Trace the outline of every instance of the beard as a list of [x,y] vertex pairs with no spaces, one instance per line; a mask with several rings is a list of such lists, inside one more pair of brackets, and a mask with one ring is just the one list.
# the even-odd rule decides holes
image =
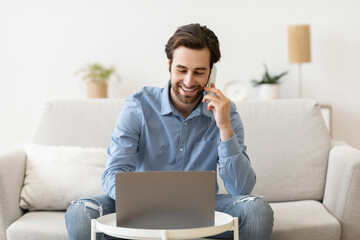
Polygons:
[[175,95],[174,97],[176,97],[178,101],[182,102],[180,103],[190,104],[194,103],[199,100],[202,95],[203,91],[204,91],[202,86],[198,85],[195,86],[194,91],[196,91],[196,94],[189,96],[191,95],[185,95],[181,94],[181,90],[182,92],[183,90],[180,84],[175,84],[171,83],[171,88]]

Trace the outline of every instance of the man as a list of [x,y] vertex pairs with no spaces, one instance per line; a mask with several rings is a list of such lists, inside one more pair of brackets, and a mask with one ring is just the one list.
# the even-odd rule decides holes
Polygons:
[[[166,171],[215,170],[219,164],[219,173],[229,194],[216,194],[216,211],[224,212],[239,218],[239,239],[271,239],[273,223],[273,213],[270,206],[259,197],[249,196],[256,182],[256,177],[246,153],[243,126],[234,104],[218,89],[213,84],[210,88],[206,86],[213,66],[221,57],[218,40],[215,34],[205,26],[197,24],[190,24],[179,28],[169,40],[165,49],[169,62],[170,80],[164,88],[146,87],[127,98],[117,121],[107,152],[106,167],[102,178],[103,188],[107,195],[96,196],[75,201],[68,209],[66,215],[66,223],[70,240],[77,239],[90,239],[90,220],[106,214],[115,212],[115,173],[120,172],[145,171]],[[228,232],[217,237],[225,238],[232,237],[232,233]]]

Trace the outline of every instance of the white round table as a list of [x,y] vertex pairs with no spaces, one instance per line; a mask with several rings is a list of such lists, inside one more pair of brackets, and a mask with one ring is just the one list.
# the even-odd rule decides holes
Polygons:
[[238,228],[238,218],[234,218],[227,214],[220,212],[215,211],[215,222],[214,226],[200,228],[178,229],[165,229],[161,230],[157,229],[141,229],[118,227],[116,225],[116,215],[115,213],[103,216],[96,219],[92,219],[91,226],[91,240],[96,240],[96,233],[101,232],[114,237],[132,239],[160,239],[164,240],[171,239],[186,239],[199,238],[211,236],[219,234],[228,231],[234,231],[234,239],[238,240],[239,235]]

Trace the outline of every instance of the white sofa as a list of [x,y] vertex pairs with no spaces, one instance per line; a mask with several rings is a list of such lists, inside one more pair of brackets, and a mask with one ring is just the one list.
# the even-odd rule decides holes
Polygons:
[[[354,240],[360,238],[360,151],[345,144],[333,146],[320,112],[319,106],[312,100],[274,100],[272,101],[249,101],[236,103],[244,124],[245,134],[245,141],[252,164],[257,174],[257,183],[253,193],[261,196],[271,203],[275,216],[273,240],[294,239]],[[105,100],[70,100],[54,101],[47,103],[32,138],[32,142],[40,145],[89,147],[106,148],[109,143],[116,119],[123,103],[121,99],[107,99]],[[64,216],[65,211],[61,210],[25,211],[19,207],[20,197],[24,182],[28,159],[23,146],[1,151],[0,156],[0,240],[43,240],[47,239],[58,240],[67,240]],[[93,180],[101,179],[99,174],[94,174]],[[220,180],[220,192],[225,191]],[[66,193],[58,192],[59,197]]]

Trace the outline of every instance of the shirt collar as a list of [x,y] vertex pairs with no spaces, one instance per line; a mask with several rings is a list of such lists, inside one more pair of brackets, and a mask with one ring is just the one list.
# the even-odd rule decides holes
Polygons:
[[170,81],[168,81],[166,85],[163,89],[161,95],[161,115],[165,115],[170,113],[173,112],[173,107],[170,101],[169,91],[170,85]]
[[[170,81],[168,81],[161,94],[161,110],[160,114],[162,115],[166,115],[170,113],[172,113],[176,115],[175,112],[177,112],[175,108],[172,104],[170,100],[169,92],[170,90]],[[200,102],[190,115],[189,117],[195,117],[201,115],[201,114],[206,116],[212,118],[213,116],[212,112],[207,110],[207,103],[204,103]],[[202,96],[206,95],[206,92],[204,91]]]

